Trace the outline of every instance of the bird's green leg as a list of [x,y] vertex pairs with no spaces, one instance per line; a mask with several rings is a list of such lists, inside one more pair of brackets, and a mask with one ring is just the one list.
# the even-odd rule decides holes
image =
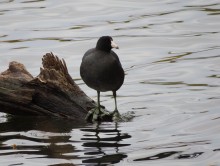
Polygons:
[[116,91],[113,91],[113,95],[115,104],[115,110],[113,112],[113,121],[118,121],[121,117],[119,112],[117,108],[117,102],[116,98],[117,94],[116,96]]
[[98,107],[94,109],[92,121],[97,121],[99,116],[100,116],[100,111],[101,113],[100,108],[100,91],[97,91],[97,101]]
[[101,119],[105,116],[109,116],[109,112],[105,111],[102,107],[101,109],[100,102],[100,91],[97,91],[97,107],[96,107],[89,111],[86,117],[86,120],[89,121],[91,120],[93,122],[97,121]]
[[96,91],[98,92],[98,102],[97,100],[98,104],[98,112],[94,114],[99,116],[96,118],[97,117],[93,118],[93,121],[97,121],[98,118],[101,119],[105,116],[109,116],[111,114],[109,112],[102,108],[101,109],[100,100],[100,91]]
[[90,110],[87,114],[85,119],[88,121],[92,120],[92,122],[97,121],[100,113],[100,91],[97,91],[97,99],[98,107],[96,107]]

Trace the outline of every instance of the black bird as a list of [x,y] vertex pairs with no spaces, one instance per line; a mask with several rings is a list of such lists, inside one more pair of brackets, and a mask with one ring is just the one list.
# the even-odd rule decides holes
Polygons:
[[115,108],[113,117],[115,118],[119,118],[120,116],[117,107],[116,95],[116,91],[121,87],[124,81],[124,75],[125,77],[124,71],[117,55],[114,51],[110,49],[114,48],[118,49],[119,48],[113,41],[112,37],[108,36],[104,36],[100,37],[97,43],[95,48],[90,49],[84,54],[80,68],[80,74],[82,78],[86,85],[93,89],[97,91],[97,95],[98,109],[95,109],[97,110],[93,112],[93,114],[97,114],[96,119],[92,120],[97,120],[101,113],[100,106],[100,92],[110,91],[114,92],[113,93],[115,104]]

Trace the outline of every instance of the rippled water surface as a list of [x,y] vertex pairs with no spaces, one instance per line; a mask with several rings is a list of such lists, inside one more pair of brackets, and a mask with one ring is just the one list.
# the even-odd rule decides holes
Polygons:
[[[0,117],[0,166],[13,165],[49,165],[53,166],[88,165],[129,165],[172,166],[215,166],[220,165],[220,0],[187,0],[183,1],[177,0],[118,1],[96,0],[89,1],[79,0],[0,0],[0,71],[4,71],[7,67],[9,62],[15,60],[23,63],[34,76],[38,75],[42,57],[46,52],[51,52],[66,60],[71,75],[85,92],[96,101],[96,92],[85,85],[79,78],[79,66],[84,52],[95,45],[98,38],[103,35],[111,35],[120,48],[117,52],[126,71],[125,83],[118,92],[118,106],[121,113],[134,112],[135,118],[130,122],[116,124],[112,123],[94,124],[75,124],[74,122],[43,118],[27,118],[9,117],[1,112]],[[110,93],[101,93],[101,101],[109,110],[113,110],[114,104]]]

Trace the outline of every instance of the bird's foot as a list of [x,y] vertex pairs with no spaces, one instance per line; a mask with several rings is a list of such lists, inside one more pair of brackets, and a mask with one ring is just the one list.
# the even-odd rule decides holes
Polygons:
[[114,122],[118,122],[122,120],[121,116],[118,110],[117,109],[113,111],[112,115],[112,119]]
[[86,119],[87,121],[91,121],[94,122],[99,121],[103,119],[103,117],[108,116],[110,116],[110,112],[109,112],[102,108],[98,109],[100,108],[96,107],[92,109],[87,113],[85,120]]
[[94,107],[96,108],[91,109],[87,114],[85,119],[88,121],[91,121],[89,120],[94,121],[98,119],[99,111],[98,107]]

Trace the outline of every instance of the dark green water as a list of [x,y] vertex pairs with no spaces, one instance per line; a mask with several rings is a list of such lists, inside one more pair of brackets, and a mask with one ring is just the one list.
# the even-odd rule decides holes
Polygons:
[[[215,166],[220,165],[220,54],[220,0],[200,0],[186,1],[170,0],[158,1],[154,0],[140,1],[114,1],[46,0],[1,0],[0,5],[0,71],[4,71],[10,61],[16,60],[24,64],[34,76],[38,75],[42,57],[46,52],[51,52],[66,60],[71,76],[76,79],[76,83],[92,98],[96,101],[96,92],[85,85],[79,77],[79,66],[84,52],[95,45],[98,38],[103,35],[111,35],[120,48],[117,52],[126,71],[125,83],[118,92],[118,106],[121,114],[132,110],[135,114],[135,118],[130,122],[116,124],[112,123],[94,124],[76,124],[71,121],[63,121],[54,119],[38,118],[27,118],[9,117],[0,112],[0,166],[26,165],[39,166],[49,165],[53,166],[92,165],[183,166]],[[101,93],[101,101],[109,110],[113,110],[114,104],[111,93]]]

